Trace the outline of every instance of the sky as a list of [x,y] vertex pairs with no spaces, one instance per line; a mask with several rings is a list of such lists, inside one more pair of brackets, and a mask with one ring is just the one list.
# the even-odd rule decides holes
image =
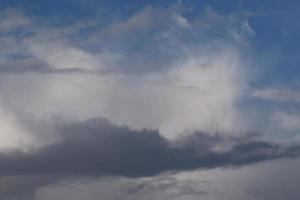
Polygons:
[[286,1],[280,0],[194,0],[97,0],[34,1],[0,0],[0,193],[0,200],[114,200],[118,199],[131,200],[233,200],[277,200],[281,199],[298,200],[300,196],[299,186],[300,182],[300,75],[300,50],[299,45],[300,27],[298,23],[300,2],[295,0]]

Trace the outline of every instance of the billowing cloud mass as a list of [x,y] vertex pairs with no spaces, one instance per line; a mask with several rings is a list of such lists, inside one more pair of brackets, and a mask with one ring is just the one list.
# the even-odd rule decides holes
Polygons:
[[[77,120],[81,120],[101,116],[119,124],[125,124],[133,128],[141,129],[145,128],[154,129],[159,129],[161,133],[169,138],[173,138],[185,132],[191,133],[197,130],[208,132],[222,131],[232,133],[247,130],[247,126],[238,109],[238,104],[247,85],[247,78],[243,72],[247,67],[247,62],[242,63],[242,54],[241,50],[247,36],[252,36],[252,30],[244,27],[247,21],[241,20],[238,15],[221,16],[212,9],[206,9],[202,16],[190,22],[182,16],[181,6],[174,6],[164,9],[159,9],[147,7],[135,13],[126,20],[121,20],[91,32],[97,26],[97,22],[78,21],[64,27],[56,26],[47,27],[42,23],[23,14],[23,18],[32,21],[28,29],[23,30],[22,26],[16,26],[20,31],[7,37],[15,46],[11,52],[4,56],[3,61],[0,91],[2,95],[3,104],[9,110],[16,110],[19,115],[28,115],[39,118],[46,119],[57,115]],[[216,36],[213,42],[207,41],[206,36],[210,31],[220,28],[228,32],[223,36]],[[161,16],[164,20],[160,21],[155,20],[157,16]],[[145,44],[140,44],[139,40],[145,40]],[[240,34],[239,40],[234,36]],[[244,37],[243,44],[239,41]],[[22,32],[26,36],[19,36]],[[191,27],[187,28],[187,22]],[[137,28],[140,32],[136,33]]]
[[[300,144],[298,132],[300,128],[298,80],[296,66],[296,56],[282,52],[292,52],[296,47],[286,50],[293,32],[298,32],[288,25],[277,27],[268,21],[273,12],[261,13],[265,5],[240,3],[238,7],[211,2],[200,3],[181,1],[171,3],[135,1],[131,4],[120,1],[93,1],[65,3],[36,3],[31,7],[24,4],[4,3],[0,15],[0,199],[8,200],[97,199],[177,199],[239,199],[246,200],[270,198],[270,186],[262,185],[267,191],[257,190],[255,177],[249,184],[241,181],[250,173],[259,180],[263,174],[273,177],[270,172],[283,173],[287,162],[299,164]],[[264,27],[257,18],[269,26],[274,38],[265,35]],[[278,168],[266,173],[273,162]],[[281,72],[283,61],[288,67],[286,72]],[[240,185],[235,190],[227,182]],[[291,199],[297,199],[300,195],[295,191]]]

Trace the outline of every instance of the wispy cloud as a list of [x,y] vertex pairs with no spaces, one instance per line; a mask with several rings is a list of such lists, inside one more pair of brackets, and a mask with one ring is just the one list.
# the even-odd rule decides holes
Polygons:
[[295,112],[291,112],[277,111],[279,112],[274,112],[273,117],[274,120],[279,123],[279,125],[283,128],[287,130],[299,130],[300,128],[300,115]]
[[283,102],[292,103],[299,103],[300,101],[300,91],[296,89],[291,89],[283,87],[279,88],[267,88],[254,90],[252,93],[252,96],[259,99],[272,101],[276,102],[280,102],[285,103]]

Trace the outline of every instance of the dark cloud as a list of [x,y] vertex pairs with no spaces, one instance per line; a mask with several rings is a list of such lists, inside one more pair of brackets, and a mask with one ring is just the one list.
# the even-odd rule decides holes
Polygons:
[[27,200],[31,200],[35,199],[35,192],[37,188],[45,186],[55,182],[60,179],[61,179],[61,177],[51,176],[3,176],[5,177],[0,177],[0,199],[7,200],[20,200],[18,199]]
[[[192,136],[180,138],[177,142],[171,142],[160,135],[158,131],[152,130],[143,130],[139,131],[133,130],[127,127],[117,126],[105,120],[99,119],[92,119],[82,122],[77,122],[58,125],[58,129],[61,133],[63,137],[61,141],[42,148],[30,153],[24,153],[16,151],[12,152],[1,153],[0,162],[0,175],[34,175],[93,176],[115,176],[136,177],[153,176],[168,171],[177,171],[201,169],[207,169],[219,167],[241,166],[262,161],[283,158],[290,158],[298,156],[300,152],[300,145],[288,146],[283,146],[264,141],[259,141],[249,138],[242,139],[217,135],[212,136],[202,133],[194,133]],[[218,149],[218,147],[226,145],[230,144],[230,148]]]

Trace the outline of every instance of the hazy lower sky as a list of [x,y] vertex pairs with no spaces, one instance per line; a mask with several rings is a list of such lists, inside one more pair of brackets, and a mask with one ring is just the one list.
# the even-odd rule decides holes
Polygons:
[[36,1],[0,0],[0,200],[163,200],[167,199],[176,200],[298,200],[300,196],[300,79],[299,16],[300,2],[295,0],[202,0],[173,0],[92,0]]

